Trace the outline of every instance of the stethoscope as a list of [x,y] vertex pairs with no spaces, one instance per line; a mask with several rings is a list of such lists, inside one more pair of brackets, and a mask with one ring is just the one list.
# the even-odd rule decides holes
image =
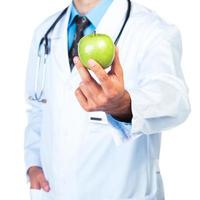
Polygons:
[[[48,101],[47,100],[42,98],[43,96],[45,84],[45,79],[47,66],[46,68],[47,57],[50,55],[51,49],[51,39],[49,36],[49,34],[53,31],[55,27],[67,12],[68,8],[67,6],[57,18],[44,35],[41,39],[38,48],[38,59],[37,63],[35,76],[34,91],[34,96],[30,96],[29,98],[30,100],[37,101],[42,103],[46,103]],[[115,43],[116,46],[120,38],[128,20],[131,12],[131,1],[129,0],[127,0],[128,6],[124,22],[118,35],[114,43]],[[39,88],[39,81],[40,83],[39,77],[40,69],[41,71],[42,67],[43,64],[43,69],[41,75],[42,75],[41,82],[41,88]],[[43,49],[42,47],[43,45]]]

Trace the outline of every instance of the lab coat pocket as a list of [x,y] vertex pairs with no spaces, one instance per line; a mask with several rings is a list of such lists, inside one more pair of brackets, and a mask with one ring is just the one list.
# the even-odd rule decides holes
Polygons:
[[42,200],[42,191],[38,189],[30,189],[30,200]]
[[92,133],[104,132],[102,131],[109,127],[109,124],[105,113],[100,111],[98,112],[92,112],[88,113],[88,119],[89,131]]

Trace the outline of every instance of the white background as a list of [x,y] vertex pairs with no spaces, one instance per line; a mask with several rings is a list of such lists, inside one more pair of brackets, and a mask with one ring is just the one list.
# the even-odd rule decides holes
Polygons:
[[[25,72],[29,48],[34,28],[44,19],[48,16],[59,10],[64,8],[69,1],[59,0],[15,0],[2,0],[0,3],[0,137],[0,199],[11,200],[28,200],[28,186],[24,175],[23,152],[23,139],[24,129],[26,122],[24,94],[24,86]],[[160,16],[167,20],[168,22],[176,24],[182,32],[183,46],[183,60],[182,64],[187,83],[190,90],[190,99],[192,106],[192,112],[186,123],[172,130],[163,133],[160,164],[165,186],[166,200],[195,200],[200,199],[199,189],[200,185],[200,147],[199,114],[200,108],[199,104],[200,100],[199,90],[200,80],[200,64],[199,60],[200,56],[200,24],[198,19],[200,19],[200,7],[197,0],[184,1],[180,0],[138,0],[138,2],[158,12]]]

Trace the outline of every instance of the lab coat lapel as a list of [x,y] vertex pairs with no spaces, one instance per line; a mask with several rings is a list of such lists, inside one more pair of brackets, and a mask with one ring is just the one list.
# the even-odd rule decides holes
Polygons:
[[60,71],[62,74],[63,78],[67,79],[65,78],[68,76],[70,76],[70,70],[68,54],[68,42],[67,30],[71,7],[69,7],[67,13],[60,21],[55,28],[52,34],[52,54],[54,57],[56,62],[56,66]]
[[127,8],[128,5],[127,5],[126,1],[118,0],[114,0],[113,2],[108,9],[101,20],[96,30],[98,34],[99,33],[102,33],[107,34],[115,41],[120,31],[125,19]]

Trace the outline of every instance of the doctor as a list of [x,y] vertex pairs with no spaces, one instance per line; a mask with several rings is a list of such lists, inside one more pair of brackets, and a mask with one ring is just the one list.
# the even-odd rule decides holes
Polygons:
[[[129,0],[74,0],[49,34],[50,42],[49,54],[43,58],[46,68],[37,70],[38,52],[46,50],[41,40],[60,14],[60,12],[50,17],[37,28],[34,35],[27,69],[26,96],[29,105],[28,114],[28,123],[25,133],[25,159],[27,174],[30,181],[32,198],[36,200],[164,200],[164,195],[162,181],[159,166],[159,157],[161,132],[178,125],[185,121],[190,111],[187,89],[181,69],[181,41],[180,34],[176,27],[168,24],[151,11],[138,4],[131,2],[131,7],[129,12]],[[77,56],[77,43],[81,37],[94,31],[107,34],[115,41],[127,16],[127,21],[117,44],[115,60],[107,74],[95,60],[89,60],[90,71],[85,69]],[[37,91],[42,86],[41,98],[35,98]]]

